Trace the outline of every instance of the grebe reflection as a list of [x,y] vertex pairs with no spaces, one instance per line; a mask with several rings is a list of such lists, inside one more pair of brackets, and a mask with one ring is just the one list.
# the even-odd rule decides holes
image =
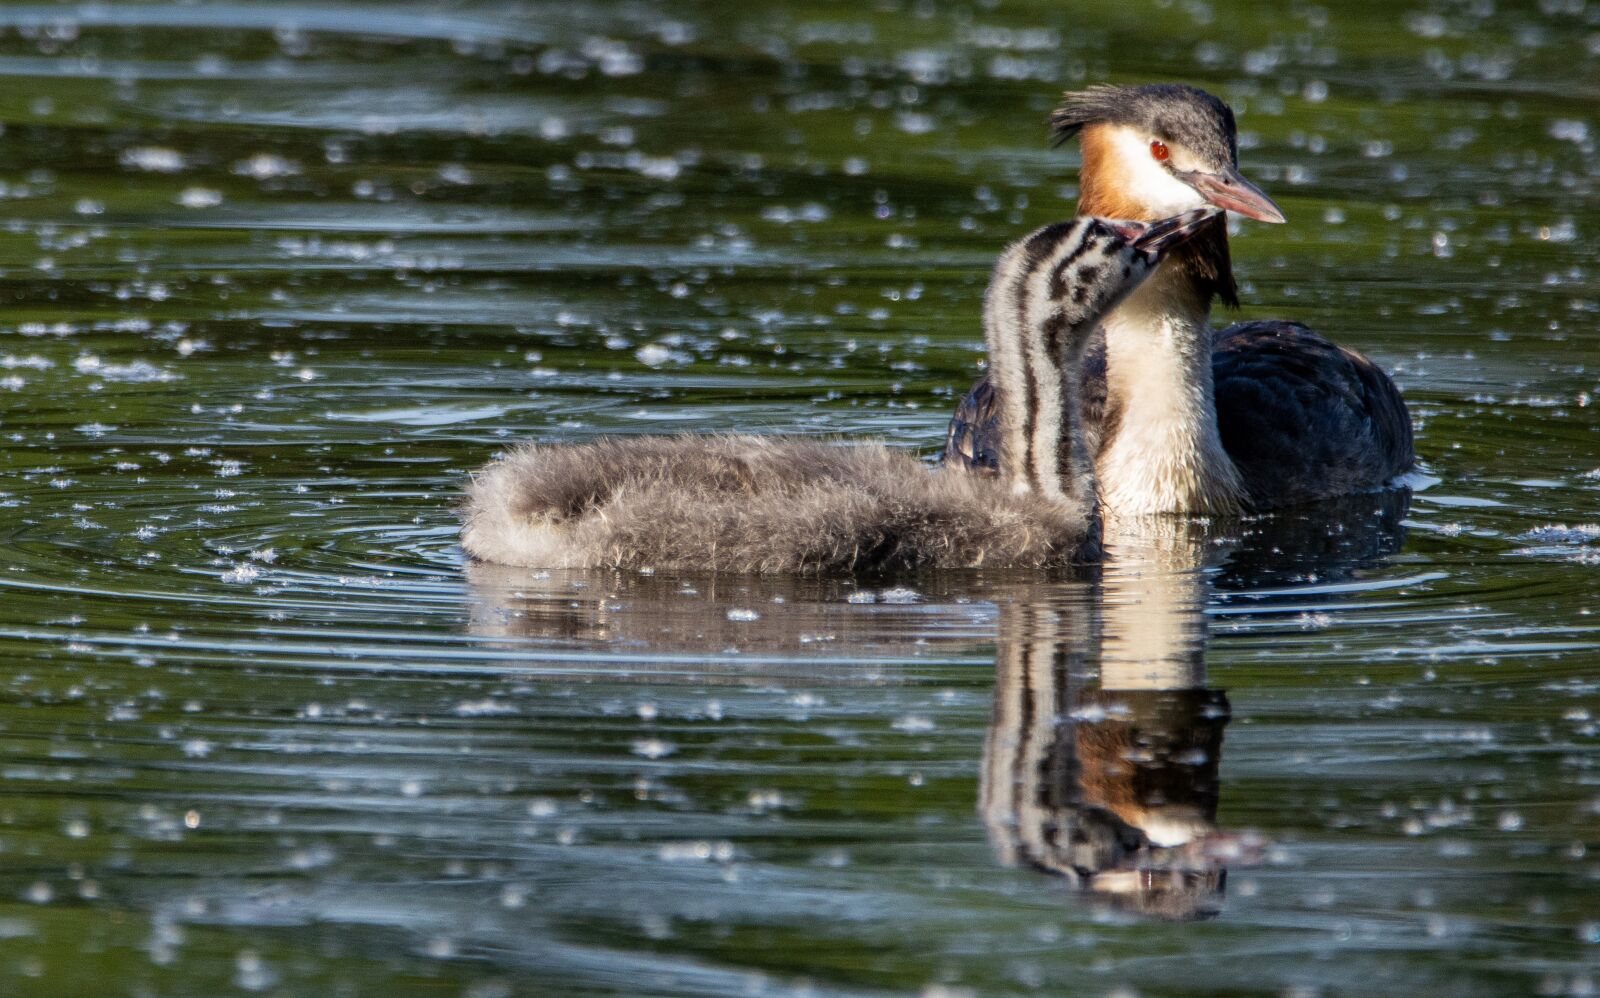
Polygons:
[[[949,667],[996,633],[994,698],[978,787],[978,813],[1001,862],[1045,870],[1126,911],[1170,920],[1214,917],[1222,908],[1228,870],[1256,860],[1264,843],[1227,827],[1222,756],[1230,711],[1228,695],[1208,681],[1208,605],[1249,606],[1249,612],[1283,613],[1304,602],[1326,603],[1326,590],[1285,591],[1282,586],[1342,580],[1392,554],[1401,542],[1406,496],[1364,496],[1331,522],[1312,513],[1252,521],[1242,540],[1222,546],[1202,529],[1174,521],[1170,535],[1129,540],[1108,532],[1109,560],[1098,582],[1060,582],[1036,572],[923,574],[865,584],[849,579],[579,572],[546,574],[475,564],[466,572],[475,600],[469,627],[517,675],[700,688],[745,687],[753,702],[786,688],[820,686],[871,692],[835,698],[833,710],[858,720],[879,710],[903,710],[909,696],[892,688],[927,682],[921,662]],[[862,773],[880,774],[886,764],[871,738],[849,758]],[[819,777],[818,772],[788,772],[799,795]],[[925,803],[896,799],[891,812],[902,819]]]
[[1077,887],[1139,914],[1174,919],[1210,918],[1220,911],[1227,874],[1220,857],[1237,851],[1242,840],[1217,829],[1221,748],[1231,709],[1225,692],[1205,685],[1204,577],[1199,571],[1200,539],[1178,535],[1137,553],[1125,547],[1107,572],[1100,601],[1014,602],[1001,606],[993,719],[985,746],[978,807],[1000,861],[1059,874]]
[[[1049,871],[1127,911],[1170,919],[1202,919],[1220,913],[1226,882],[1225,862],[1254,862],[1265,847],[1259,837],[1218,828],[1221,757],[1231,710],[1227,693],[1209,684],[1207,675],[1208,605],[1276,586],[1343,580],[1400,549],[1410,495],[1401,490],[1354,497],[1246,524],[1242,535],[1222,544],[1200,523],[1167,520],[1159,531],[1107,529],[1108,558],[1097,590],[1087,599],[1050,599],[1042,589],[1000,604],[994,708],[981,771],[979,810],[1000,861]],[[1273,609],[1326,597],[1310,590],[1302,597],[1277,591]]]

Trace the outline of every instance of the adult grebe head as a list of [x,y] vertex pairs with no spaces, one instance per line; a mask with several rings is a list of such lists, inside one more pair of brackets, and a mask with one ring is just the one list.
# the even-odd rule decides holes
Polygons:
[[[1232,110],[1218,98],[1194,87],[1175,83],[1138,86],[1097,86],[1064,95],[1050,122],[1058,142],[1079,136],[1082,151],[1078,214],[1152,221],[1207,204],[1270,223],[1284,221],[1283,214],[1265,194],[1239,174],[1237,167],[1237,131]],[[1204,316],[1214,298],[1231,308],[1239,305],[1224,221],[1220,216],[1207,224],[1197,237],[1174,253],[1160,297],[1162,309]]]
[[1080,176],[1082,213],[1151,220],[1208,204],[1265,222],[1282,223],[1285,217],[1273,200],[1239,173],[1237,166],[1237,130],[1232,110],[1215,96],[1188,85],[1162,84],[1142,86],[1099,86],[1066,94],[1051,118],[1053,133],[1062,141],[1081,134],[1083,165]]

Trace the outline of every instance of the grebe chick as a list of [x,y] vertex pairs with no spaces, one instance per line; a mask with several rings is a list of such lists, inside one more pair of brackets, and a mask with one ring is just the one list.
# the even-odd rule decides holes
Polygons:
[[[1087,350],[1081,385],[1085,437],[1090,441],[1106,515],[1217,514],[1264,509],[1378,489],[1410,469],[1414,461],[1412,431],[1405,403],[1389,376],[1366,356],[1330,342],[1299,323],[1281,320],[1245,322],[1214,333],[1208,324],[1212,299],[1238,307],[1224,219],[1220,215],[1102,322],[1103,333]],[[1233,113],[1223,101],[1191,86],[1099,86],[1067,95],[1051,119],[1058,140],[1081,140],[1079,213],[1148,221],[1207,204],[1265,222],[1285,221],[1276,204],[1237,171],[1237,133]],[[985,473],[997,471],[1004,438],[998,431],[991,378],[980,381],[961,404],[948,429],[945,462]]]
[[1205,208],[1150,225],[1082,218],[1045,227],[1013,245],[1001,256],[984,299],[984,323],[1007,457],[993,478],[929,468],[912,455],[874,443],[840,445],[818,440],[736,436],[690,436],[614,439],[579,445],[524,445],[484,468],[468,486],[462,546],[475,559],[518,566],[548,568],[648,567],[753,572],[864,570],[918,567],[1049,566],[1099,559],[1100,524],[1092,465],[1079,430],[1075,377],[1086,344],[1100,317],[1135,289],[1157,266],[1163,253],[1190,237],[1214,212]]

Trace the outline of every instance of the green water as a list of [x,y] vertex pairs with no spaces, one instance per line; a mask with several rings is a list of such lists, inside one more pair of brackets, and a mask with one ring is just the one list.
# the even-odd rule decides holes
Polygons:
[[[0,993],[22,995],[404,995],[1591,994],[1600,984],[1600,356],[1593,246],[1600,233],[1600,10],[1590,5],[929,2],[0,4],[0,847]],[[696,429],[876,435],[929,453],[979,362],[978,306],[989,263],[1005,241],[1071,210],[1076,152],[1048,148],[1042,120],[1064,86],[1161,79],[1205,85],[1240,112],[1242,168],[1285,208],[1288,226],[1238,225],[1233,246],[1247,317],[1293,316],[1378,358],[1407,392],[1426,469],[1410,502],[1381,498],[1120,556],[1097,582],[996,574],[811,581],[511,573],[463,566],[453,510],[465,475],[511,441]],[[1202,886],[1161,911],[1050,865],[1076,784],[1102,774],[1091,746],[1132,725],[1172,750],[1165,796],[1213,825],[1215,849],[1154,857]]]

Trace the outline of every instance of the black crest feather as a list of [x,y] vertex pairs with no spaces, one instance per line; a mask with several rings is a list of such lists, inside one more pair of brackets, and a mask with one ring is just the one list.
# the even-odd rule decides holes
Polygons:
[[1051,113],[1050,126],[1057,146],[1076,136],[1085,126],[1104,123],[1136,126],[1163,140],[1180,142],[1197,153],[1231,165],[1237,165],[1236,122],[1232,111],[1224,102],[1203,90],[1184,84],[1159,84],[1132,86],[1102,84],[1064,94],[1060,105]]

